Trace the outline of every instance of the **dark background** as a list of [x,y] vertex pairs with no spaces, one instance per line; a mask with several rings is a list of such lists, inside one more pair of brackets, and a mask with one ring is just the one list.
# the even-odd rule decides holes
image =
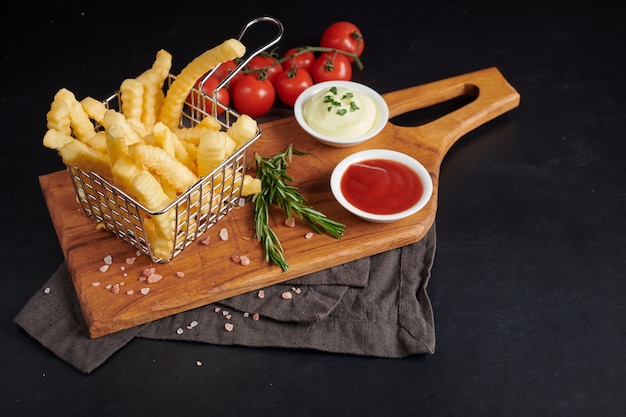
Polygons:
[[[3,195],[1,222],[3,280],[0,295],[0,412],[11,416],[218,415],[235,416],[626,416],[626,288],[626,158],[625,6],[619,2],[518,2],[406,1],[389,0],[372,4],[345,2],[200,2],[188,1],[144,3],[58,1],[48,5],[17,4],[2,9],[1,172]],[[289,350],[231,347],[135,339],[90,375],[84,375],[46,350],[13,322],[14,316],[64,260],[38,184],[38,176],[64,168],[55,152],[42,147],[46,113],[57,89],[67,87],[78,96],[106,97],[118,88],[122,79],[138,75],[151,65],[158,48],[172,52],[175,72],[200,53],[238,32],[246,20],[266,14],[282,20],[286,31],[279,50],[318,42],[324,28],[336,20],[353,21],[365,35],[364,68],[353,77],[382,93],[495,66],[521,94],[521,106],[466,135],[449,152],[441,169],[437,223],[438,248],[428,290],[434,308],[437,342],[435,354],[391,360]],[[404,116],[401,123],[418,123],[423,114]]]

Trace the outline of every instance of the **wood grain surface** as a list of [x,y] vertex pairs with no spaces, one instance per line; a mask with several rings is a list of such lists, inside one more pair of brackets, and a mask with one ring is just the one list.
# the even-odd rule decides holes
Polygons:
[[[390,111],[390,118],[465,95],[475,96],[472,102],[422,126],[404,127],[388,123],[379,135],[366,143],[350,148],[335,148],[320,144],[302,130],[292,116],[261,124],[262,135],[249,151],[265,156],[272,156],[292,143],[296,149],[306,152],[305,156],[295,156],[289,171],[308,203],[331,218],[347,225],[344,237],[338,240],[325,235],[316,235],[308,240],[303,236],[311,230],[302,223],[291,229],[283,225],[284,217],[277,211],[272,213],[272,226],[280,238],[290,267],[286,272],[265,262],[265,253],[254,237],[252,205],[235,209],[204,234],[211,240],[208,246],[197,240],[169,263],[153,264],[147,255],[136,257],[136,250],[110,232],[97,230],[95,223],[84,215],[77,203],[68,173],[61,171],[41,176],[40,183],[59,241],[69,268],[87,326],[92,338],[98,337],[324,269],[419,241],[433,224],[437,209],[439,169],[446,153],[457,140],[470,131],[519,105],[519,95],[495,67],[383,94]],[[405,220],[386,224],[364,222],[341,208],[330,192],[329,181],[332,170],[341,159],[357,150],[382,148],[398,150],[413,156],[427,168],[432,178],[434,187],[431,199],[424,209]],[[140,279],[144,270],[151,267],[164,278],[159,282],[148,284]],[[252,262],[245,266],[233,262],[230,256],[246,254]],[[101,270],[106,256],[111,256],[112,262],[106,271]],[[219,231],[225,227],[229,234],[228,240],[220,240]],[[125,262],[135,256],[134,264]],[[148,294],[141,294],[144,288],[149,288]],[[119,287],[119,294],[111,290]]]

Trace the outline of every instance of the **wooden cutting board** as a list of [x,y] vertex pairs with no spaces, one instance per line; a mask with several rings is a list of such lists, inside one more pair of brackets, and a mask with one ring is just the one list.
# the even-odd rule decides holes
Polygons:
[[[445,154],[458,139],[473,129],[518,106],[520,97],[495,67],[463,75],[384,94],[390,110],[390,118],[465,95],[476,96],[472,102],[430,123],[415,127],[401,127],[388,123],[382,133],[367,143],[351,148],[333,148],[319,143],[305,133],[292,117],[261,124],[262,135],[249,151],[265,156],[272,156],[290,144],[308,155],[295,157],[288,171],[310,205],[347,226],[344,237],[340,240],[324,235],[304,238],[309,229],[304,223],[290,229],[283,224],[284,218],[278,210],[272,213],[272,227],[281,239],[289,269],[285,272],[265,261],[265,253],[254,237],[252,205],[248,205],[234,210],[204,234],[211,240],[208,246],[197,240],[167,264],[153,264],[147,255],[136,257],[136,250],[110,232],[97,230],[95,222],[85,216],[76,201],[68,172],[61,171],[41,176],[40,183],[56,232],[70,271],[90,336],[95,338],[330,267],[393,249],[419,241],[433,224],[437,207],[439,169]],[[333,198],[329,185],[331,171],[340,160],[351,153],[369,148],[387,148],[405,152],[420,161],[429,170],[434,186],[432,198],[424,209],[404,221],[385,224],[364,222],[344,210]],[[164,278],[159,282],[148,284],[140,279],[144,270],[151,267]],[[232,261],[231,256],[246,254],[252,262],[245,266]],[[230,238],[220,241],[219,230],[226,228]],[[103,268],[107,255],[113,260],[107,270]],[[149,288],[148,294],[141,294],[143,288]],[[135,256],[134,264],[125,262]]]

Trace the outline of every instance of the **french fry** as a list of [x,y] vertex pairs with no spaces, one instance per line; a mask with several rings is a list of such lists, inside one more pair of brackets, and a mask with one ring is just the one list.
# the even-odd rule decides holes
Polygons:
[[126,139],[129,145],[135,143],[144,142],[143,138],[137,131],[128,121],[123,114],[116,111],[117,110],[110,109],[105,112],[103,119],[103,126],[107,129],[112,125],[117,125],[121,127],[126,137]]
[[243,178],[242,191],[242,196],[245,197],[256,194],[260,193],[262,190],[262,184],[261,180],[254,177],[246,173]]
[[107,153],[106,135],[104,131],[98,131],[92,136],[84,141],[85,144],[98,151],[103,153]]
[[106,105],[102,102],[93,98],[94,97],[87,96],[80,101],[81,105],[90,118],[97,122],[97,123],[102,124],[105,112],[107,111]]
[[58,150],[68,143],[77,139],[68,134],[62,132],[53,128],[50,129],[48,129],[44,136],[43,141],[43,145],[48,148]]
[[199,78],[220,63],[237,58],[241,57],[245,54],[246,48],[241,42],[235,39],[228,39],[219,45],[206,51],[194,59],[186,66],[182,70],[170,86],[164,100],[158,119],[171,129],[178,127],[184,103],[194,85]]
[[70,136],[72,133],[70,116],[69,109],[65,101],[60,99],[56,99],[52,101],[50,109],[46,116],[48,129],[52,129],[66,135]]
[[[150,77],[148,81],[152,83],[144,90],[144,118],[142,120],[147,127],[152,127],[156,122],[165,98],[163,87],[172,67],[172,55],[167,51],[162,49],[157,52],[155,60],[150,71]],[[145,106],[152,105],[151,109],[152,113],[147,117]],[[140,76],[141,81],[143,81],[142,76]],[[147,93],[150,97],[145,97]],[[148,119],[149,123],[145,119]]]
[[236,145],[236,144],[224,131],[209,131],[200,138],[200,142],[198,148],[197,159],[198,175],[202,177],[208,174],[212,171],[229,156],[231,155]]
[[229,136],[236,142],[238,148],[244,145],[250,140],[257,134],[258,126],[257,122],[251,117],[243,113],[226,131]]
[[76,98],[72,92],[65,88],[61,88],[55,95],[55,100],[61,100],[65,102],[68,108],[72,131],[76,138],[82,141],[88,139],[95,134],[95,128],[88,115]]
[[[158,179],[131,159],[127,154],[117,159],[111,169],[115,179],[126,192],[135,196],[138,202],[146,207],[149,211],[158,212],[166,207],[172,199],[163,190]],[[174,223],[173,218],[174,212],[170,210],[164,213],[144,218],[145,231],[153,252],[157,256],[166,259],[170,257],[173,245]]]
[[163,148],[184,164],[186,166],[197,175],[197,167],[195,163],[195,157],[191,158],[187,149],[179,137],[161,122],[157,122],[153,129],[153,135],[155,139],[155,144]]
[[133,160],[158,174],[162,181],[166,181],[172,184],[179,193],[185,192],[190,187],[197,182],[199,178],[187,167],[164,150],[156,146],[140,143],[129,145],[129,154]]
[[111,178],[112,175],[108,155],[105,153],[98,151],[84,143],[78,140],[72,140],[59,149],[59,153],[64,163],[70,166],[77,166],[86,172],[94,172],[105,178]]
[[124,156],[129,156],[128,145],[123,127],[117,124],[113,124],[108,127],[105,132],[107,151],[111,165],[114,166],[118,159]]
[[134,78],[129,78],[124,80],[123,80],[120,86],[121,110],[127,120],[137,120],[141,122],[144,91],[144,84],[140,81]]
[[127,155],[119,157],[111,167],[111,171],[114,178],[119,183],[121,188],[134,195],[141,204],[151,211],[159,211],[166,207],[171,201],[169,196],[164,192],[158,179],[139,164],[132,160],[130,156]]

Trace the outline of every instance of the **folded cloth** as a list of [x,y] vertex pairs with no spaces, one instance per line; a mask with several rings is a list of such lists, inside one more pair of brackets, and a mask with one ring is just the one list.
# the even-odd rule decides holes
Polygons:
[[64,263],[27,303],[15,318],[15,322],[45,347],[83,373],[90,373],[135,337],[165,340],[179,340],[224,345],[304,349],[378,357],[398,358],[420,353],[434,353],[435,335],[432,307],[426,291],[435,254],[436,236],[434,225],[422,240],[413,244],[334,267],[269,287],[164,318],[139,326],[94,339],[90,338],[67,267]]

